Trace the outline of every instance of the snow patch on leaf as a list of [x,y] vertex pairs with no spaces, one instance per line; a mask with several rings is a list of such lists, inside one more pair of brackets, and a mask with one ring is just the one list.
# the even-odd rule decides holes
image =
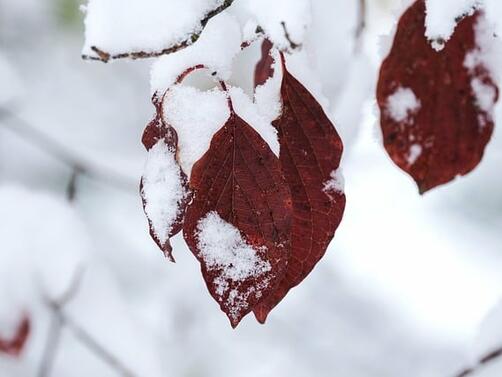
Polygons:
[[409,88],[399,87],[392,95],[388,97],[387,102],[387,107],[386,109],[392,119],[398,123],[406,121],[413,114],[420,110],[421,104],[413,91]]
[[423,150],[422,146],[419,144],[414,144],[410,146],[408,157],[408,162],[410,166],[414,164],[422,154]]
[[153,232],[159,241],[164,244],[168,241],[173,225],[179,217],[182,204],[186,199],[188,194],[182,183],[180,168],[176,161],[175,152],[169,148],[163,140],[159,140],[149,151],[142,182],[142,195],[145,200],[145,211],[151,224]]
[[281,114],[282,106],[280,95],[280,90],[282,82],[282,74],[281,63],[278,50],[276,50],[271,52],[274,59],[273,67],[273,75],[262,85],[256,87],[254,95],[254,99],[260,113],[268,119],[273,120],[277,119]]
[[483,111],[489,114],[493,112],[494,107],[497,97],[497,92],[493,86],[494,85],[485,84],[481,79],[477,78],[473,78],[471,82],[471,86],[476,97],[476,102],[479,108]]
[[[267,252],[267,247],[254,248],[245,241],[237,228],[223,220],[216,212],[212,211],[199,221],[197,229],[198,247],[202,258],[209,272],[214,272],[215,276],[213,283],[216,288],[216,294],[226,301],[227,306],[233,309],[229,314],[236,321],[240,311],[248,305],[247,300],[251,294],[256,293],[259,297],[260,291],[268,286],[268,279],[263,279],[264,275],[272,269],[271,264],[261,257]],[[240,286],[246,280],[251,278],[260,282],[257,287],[252,285],[243,290]]]
[[345,187],[345,180],[343,174],[343,169],[339,168],[330,173],[330,179],[324,183],[323,191],[331,198],[333,197],[333,194],[343,194]]
[[226,94],[216,88],[209,91],[201,91],[196,88],[192,87],[177,85],[170,89],[166,94],[164,101],[164,116],[166,123],[170,125],[176,130],[178,138],[178,157],[180,165],[187,176],[190,176],[192,168],[195,162],[199,160],[208,149],[212,138],[215,132],[226,122],[230,115]]
[[426,29],[425,35],[431,43],[431,47],[440,52],[444,47],[446,42],[451,38],[458,23],[463,17],[473,15],[475,11],[481,4],[481,0],[425,0],[426,4],[426,19],[425,23]]
[[268,118],[261,115],[259,108],[247,95],[240,87],[232,87],[229,91],[233,106],[237,114],[255,129],[270,147],[273,153],[277,156],[279,155],[280,148],[276,130],[271,123],[275,118],[271,118],[272,113],[270,113]]

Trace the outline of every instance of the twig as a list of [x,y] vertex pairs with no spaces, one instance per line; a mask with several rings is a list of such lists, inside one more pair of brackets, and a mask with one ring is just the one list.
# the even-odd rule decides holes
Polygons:
[[121,363],[121,361],[95,340],[91,335],[62,312],[60,312],[62,322],[67,328],[71,330],[74,336],[84,345],[97,356],[115,370],[125,377],[135,377],[137,376]]
[[44,295],[44,299],[53,313],[50,329],[39,370],[37,374],[38,377],[48,377],[51,371],[61,343],[61,335],[64,328],[69,329],[76,338],[93,353],[121,375],[125,377],[136,377],[121,361],[100,344],[86,331],[64,312],[64,308],[76,295],[80,287],[84,272],[84,268],[80,265],[76,270],[69,285],[67,290],[57,299],[52,299]]
[[177,44],[165,48],[159,51],[151,51],[153,52],[141,51],[126,52],[115,54],[111,54],[95,46],[91,46],[91,49],[97,56],[89,55],[82,55],[83,60],[89,60],[100,61],[106,63],[112,60],[122,59],[127,58],[135,60],[138,59],[152,58],[177,52],[189,46],[197,41],[207,24],[211,19],[231,6],[234,0],[225,0],[222,5],[207,13],[204,18],[200,22],[200,31],[191,35],[183,41]]
[[46,377],[50,376],[54,362],[60,346],[61,336],[63,328],[63,322],[60,315],[58,311],[52,311],[52,317],[45,347],[43,352],[42,359],[37,375],[39,377]]
[[366,29],[367,17],[367,7],[366,0],[359,0],[358,15],[358,20],[355,33],[355,43],[354,52],[357,53],[361,50],[363,40],[363,36]]
[[300,43],[296,43],[293,41],[292,41],[289,33],[287,29],[286,24],[283,20],[281,23],[282,29],[283,27],[285,37],[289,44],[291,49],[294,50],[302,47],[302,44]]
[[83,266],[78,266],[66,291],[62,294],[60,298],[56,300],[50,298],[44,293],[44,299],[46,303],[51,310],[52,314],[51,322],[39,369],[37,375],[39,377],[48,377],[53,369],[54,362],[60,347],[62,331],[64,326],[64,321],[61,315],[61,310],[77,293],[83,276],[84,270]]
[[476,365],[465,369],[461,372],[454,377],[463,377],[470,376],[477,372],[486,365],[491,363],[502,358],[502,347],[500,347],[482,357],[476,364]]
[[0,120],[3,118],[10,121],[15,124],[10,125],[9,122],[1,122],[0,125],[28,140],[55,158],[68,166],[73,170],[78,172],[78,175],[84,175],[94,179],[108,184],[116,188],[124,191],[131,192],[137,189],[137,183],[126,177],[114,171],[96,165],[73,153],[71,149],[66,147],[23,119],[17,116],[16,114],[4,107],[0,107]]

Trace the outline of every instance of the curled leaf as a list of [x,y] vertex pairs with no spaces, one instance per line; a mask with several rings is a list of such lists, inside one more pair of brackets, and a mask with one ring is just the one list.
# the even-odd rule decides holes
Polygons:
[[289,255],[291,220],[291,197],[279,165],[279,160],[259,134],[232,110],[229,118],[223,127],[214,135],[209,149],[194,166],[191,173],[190,186],[194,193],[193,201],[187,209],[184,227],[184,236],[188,245],[201,264],[202,272],[210,293],[227,315],[233,327],[265,297],[275,290],[285,271]]
[[494,125],[491,112],[498,98],[498,89],[482,59],[483,49],[479,42],[478,27],[484,16],[480,11],[464,18],[459,22],[451,38],[441,51],[434,51],[425,35],[425,0],[417,0],[401,17],[390,53],[382,64],[377,92],[377,98],[381,113],[381,124],[385,148],[394,162],[402,169],[413,177],[422,193],[452,180],[459,175],[467,175],[481,162],[485,148],[491,137]]
[[140,190],[145,213],[148,219],[151,236],[164,253],[167,258],[174,262],[170,238],[181,231],[186,207],[190,199],[187,176],[180,167],[177,160],[177,135],[175,130],[164,121],[161,99],[154,95],[153,101],[156,111],[156,116],[147,126],[144,132],[142,141],[149,153],[143,176],[141,180]]
[[287,70],[282,54],[283,64],[283,77],[281,91],[283,106],[282,115],[273,123],[278,131],[280,146],[280,162],[292,195],[293,211],[291,254],[285,275],[278,288],[254,309],[255,317],[263,323],[271,310],[285,297],[289,290],[303,281],[323,256],[341,221],[345,206],[345,196],[343,190],[343,180],[339,170],[339,166],[343,150],[343,144],[334,126],[312,94]]
[[9,339],[5,339],[0,336],[0,353],[4,353],[16,357],[20,355],[23,349],[30,334],[31,329],[31,325],[29,317],[25,315],[21,320],[13,336]]

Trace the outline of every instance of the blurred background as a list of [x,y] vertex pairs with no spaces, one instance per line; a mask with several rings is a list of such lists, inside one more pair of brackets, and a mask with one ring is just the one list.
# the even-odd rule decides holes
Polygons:
[[[334,5],[336,38],[329,41],[337,62],[321,61],[336,73],[332,82],[321,76],[328,92],[332,113],[345,141],[344,169],[347,199],[346,215],[327,254],[315,271],[274,310],[265,326],[258,325],[250,314],[234,331],[208,293],[196,262],[179,235],[173,242],[177,264],[168,263],[150,239],[137,188],[146,154],[139,140],[153,112],[150,100],[149,61],[102,63],[82,62],[83,24],[79,0],[0,0],[0,339],[12,336],[22,317],[30,318],[30,334],[20,356],[0,352],[0,376],[188,376],[226,376],[449,377],[470,362],[477,352],[475,344],[482,321],[502,296],[502,131],[499,126],[480,166],[471,174],[420,198],[412,180],[393,165],[380,144],[374,93],[380,60],[378,40],[392,29],[398,0],[368,0],[368,14],[363,47],[356,58],[347,44],[353,37],[357,23],[357,7],[344,1]],[[498,126],[502,124],[501,104],[497,108]]]

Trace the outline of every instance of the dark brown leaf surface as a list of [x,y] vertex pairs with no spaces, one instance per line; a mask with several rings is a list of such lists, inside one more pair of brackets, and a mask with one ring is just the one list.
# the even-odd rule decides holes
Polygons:
[[[425,1],[418,0],[408,9],[400,19],[392,48],[389,55],[382,64],[377,92],[378,103],[381,110],[381,126],[383,133],[385,148],[394,162],[402,169],[412,176],[417,183],[421,193],[452,180],[459,175],[465,175],[474,169],[482,159],[485,147],[490,140],[494,126],[492,118],[484,105],[478,100],[472,81],[486,93],[493,93],[493,103],[498,99],[498,89],[483,64],[478,61],[472,68],[465,64],[469,54],[481,52],[476,43],[476,24],[483,15],[479,11],[460,20],[452,37],[441,51],[435,51],[425,37]],[[410,89],[420,104],[403,116],[395,116],[389,106],[389,98],[400,89]]]
[[[177,135],[175,129],[166,123],[163,116],[163,99],[154,94],[152,101],[156,109],[156,114],[153,120],[147,126],[143,134],[142,142],[147,150],[152,149],[159,141],[163,140],[166,145],[176,153],[178,142]],[[179,213],[175,221],[171,226],[167,240],[163,243],[156,234],[152,221],[148,219],[150,231],[150,235],[169,260],[174,262],[174,258],[172,252],[172,248],[169,239],[181,231],[183,224],[183,220],[187,204],[191,200],[188,194],[180,204]],[[180,180],[183,187],[189,192],[188,187],[188,180],[186,175],[180,168]],[[144,183],[142,178],[140,186],[140,191],[144,209],[146,208],[147,198],[143,189]],[[148,216],[145,209],[146,216]]]
[[287,70],[283,59],[283,78],[281,92],[283,111],[281,117],[273,123],[278,131],[280,146],[280,162],[292,195],[293,205],[293,216],[291,254],[286,273],[277,290],[254,309],[255,317],[263,323],[272,309],[283,299],[290,289],[297,285],[308,275],[323,256],[341,221],[345,206],[345,197],[337,171],[339,167],[343,149],[343,144],[332,123],[328,118],[320,105],[307,89]]
[[0,353],[4,353],[16,357],[20,355],[25,345],[30,333],[31,326],[29,318],[25,315],[21,320],[19,324],[13,337],[9,339],[3,339],[0,335]]
[[274,60],[270,53],[273,46],[270,40],[264,39],[262,43],[261,50],[261,57],[257,64],[256,64],[254,76],[254,87],[256,87],[264,84],[269,78],[273,76],[274,72],[273,66]]
[[[193,167],[191,175],[190,185],[195,197],[187,210],[184,228],[185,239],[191,250],[200,262],[203,275],[210,292],[221,308],[227,315],[233,327],[264,298],[273,292],[284,275],[289,255],[292,208],[290,192],[281,171],[279,161],[259,134],[232,110],[230,117],[224,126],[214,135],[209,150]],[[250,255],[244,254],[232,255],[231,250],[226,250],[223,244],[217,254],[235,257],[235,263],[226,266],[208,262],[213,256],[218,259],[219,255],[208,255],[208,251],[201,247],[201,221],[215,215],[237,229],[245,243],[252,248],[261,264],[266,264],[270,268],[261,270],[259,274],[249,275],[236,279],[229,276],[228,270],[236,269],[241,262],[247,260]],[[221,236],[225,237],[229,233],[227,228]]]

